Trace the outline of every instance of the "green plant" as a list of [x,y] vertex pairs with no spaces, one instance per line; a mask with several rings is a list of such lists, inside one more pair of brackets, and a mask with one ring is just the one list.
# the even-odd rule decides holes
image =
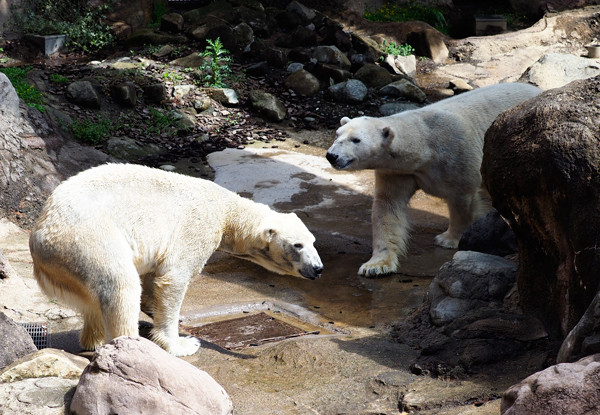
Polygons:
[[170,81],[174,83],[178,83],[182,81],[184,78],[181,74],[167,70],[162,74],[162,78],[166,80]]
[[151,27],[157,27],[160,25],[162,16],[168,13],[168,5],[166,0],[154,0],[153,3],[152,16],[152,20],[149,25]]
[[414,49],[411,45],[406,43],[399,45],[392,41],[390,42],[384,39],[382,46],[383,52],[389,55],[402,56],[408,56],[414,53]]
[[13,19],[11,23],[12,29],[20,33],[45,35],[56,34],[65,34],[68,39],[68,46],[74,50],[86,52],[95,52],[113,44],[115,39],[110,27],[104,23],[105,17],[113,5],[111,1],[93,7],[88,0],[24,0],[19,7],[12,7],[12,13]]
[[8,78],[15,89],[18,96],[29,106],[37,109],[42,112],[45,110],[43,105],[45,101],[42,92],[37,89],[36,87],[31,85],[27,80],[27,73],[33,68],[30,66],[23,66],[17,67],[0,68],[0,72],[4,73]]
[[177,119],[172,112],[168,112],[164,113],[159,110],[152,107],[148,110],[151,117],[150,125],[149,123],[148,127],[148,131],[152,134],[158,134],[166,132],[177,125]]
[[60,74],[55,73],[51,73],[49,78],[52,83],[62,84],[70,82],[69,81],[69,79],[64,76]]
[[448,25],[444,13],[441,9],[425,6],[412,2],[404,5],[399,5],[387,3],[379,9],[375,10],[366,9],[363,16],[368,20],[385,22],[386,21],[407,21],[414,20],[423,21],[434,27],[441,32],[447,34],[448,32]]
[[162,46],[160,45],[156,46],[151,44],[147,45],[145,45],[148,54],[153,54],[157,52],[161,49]]
[[201,56],[208,58],[208,62],[200,66],[201,71],[206,71],[206,75],[204,77],[204,85],[212,87],[226,87],[224,80],[229,77],[232,71],[229,65],[233,60],[229,54],[228,50],[224,48],[219,37],[214,40],[207,39],[208,44]]
[[[5,63],[9,61],[9,58],[7,57],[3,57],[1,58],[0,59],[0,63]],[[4,53],[4,49],[0,47],[0,53]]]
[[81,141],[90,144],[97,144],[107,139],[109,135],[114,129],[113,123],[108,118],[102,118],[97,121],[91,119],[77,120],[73,121],[70,128],[75,137]]

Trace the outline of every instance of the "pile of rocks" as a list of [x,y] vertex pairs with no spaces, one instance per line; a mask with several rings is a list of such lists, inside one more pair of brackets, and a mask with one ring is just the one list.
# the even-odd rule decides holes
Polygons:
[[143,338],[121,337],[97,350],[91,360],[56,349],[44,348],[38,351],[26,329],[0,313],[0,329],[3,334],[0,344],[0,413],[48,415],[70,413],[84,415],[114,413],[176,413],[187,414],[208,413],[218,415],[228,415],[233,413],[232,402],[225,390],[207,373],[178,358],[171,355],[152,342]]

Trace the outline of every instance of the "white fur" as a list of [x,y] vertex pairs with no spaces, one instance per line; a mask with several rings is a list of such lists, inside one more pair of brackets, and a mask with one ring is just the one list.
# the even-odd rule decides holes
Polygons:
[[257,263],[274,272],[313,279],[320,276],[322,263],[314,246],[315,238],[295,214],[277,213],[266,206],[241,197],[209,181],[136,165],[110,164],[91,169],[74,176],[58,186],[49,198],[30,236],[30,245],[35,275],[41,287],[48,295],[62,299],[83,313],[84,325],[80,340],[84,348],[91,349],[118,336],[138,336],[138,321],[140,305],[153,317],[152,339],[174,355],[192,355],[200,347],[196,338],[180,338],[178,332],[179,311],[191,277],[200,273],[212,253],[218,249]]
[[449,207],[450,218],[448,230],[435,237],[436,244],[448,248],[456,248],[461,235],[468,225],[481,213],[481,203],[479,192],[482,181],[480,171],[483,153],[483,144],[485,132],[499,113],[542,92],[534,86],[518,83],[507,83],[480,88],[419,109],[379,118],[363,117],[352,119],[344,117],[336,133],[336,139],[327,152],[327,158],[333,167],[342,170],[374,169],[376,179],[372,212],[373,240],[373,254],[370,260],[360,267],[359,275],[374,276],[396,272],[399,267],[399,258],[406,255],[409,225],[407,215],[407,204],[418,188],[432,195],[445,199]]

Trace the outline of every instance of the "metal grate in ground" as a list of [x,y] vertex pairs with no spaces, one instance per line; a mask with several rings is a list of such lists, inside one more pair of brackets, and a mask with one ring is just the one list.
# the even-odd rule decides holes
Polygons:
[[43,349],[49,347],[48,331],[48,327],[47,323],[20,323],[27,331],[31,337],[34,343],[38,350]]
[[237,350],[252,346],[257,346],[265,343],[279,341],[288,338],[301,336],[311,334],[319,334],[319,331],[306,331],[261,312],[242,317],[207,324],[195,327],[184,327],[184,329],[197,338],[208,341],[230,350]]

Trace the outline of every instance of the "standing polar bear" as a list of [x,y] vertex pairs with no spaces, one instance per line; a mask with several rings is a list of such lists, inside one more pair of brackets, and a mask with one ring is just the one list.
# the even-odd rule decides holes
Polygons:
[[497,116],[503,111],[539,94],[541,90],[531,85],[519,83],[506,83],[476,89],[422,108],[380,118],[362,117],[351,119],[345,117],[341,119],[341,126],[336,132],[336,139],[328,151],[326,157],[333,167],[340,170],[375,169],[375,186],[372,212],[373,253],[371,259],[361,266],[358,273],[370,277],[396,272],[399,267],[399,258],[406,255],[409,226],[407,215],[407,204],[415,192],[420,189],[429,194],[445,199],[449,208],[449,228],[435,238],[435,244],[448,248],[456,248],[461,235],[468,225],[481,213],[481,201],[479,192],[482,181],[480,170],[483,153],[484,134]]
[[170,353],[180,356],[194,354],[201,345],[195,337],[178,337],[179,311],[190,280],[201,271],[212,253],[218,249],[251,261],[277,273],[315,279],[320,277],[323,265],[314,246],[315,238],[295,214],[277,213],[266,206],[244,198],[209,181],[137,165],[108,164],[82,172],[59,185],[49,198],[31,233],[29,242],[36,280],[47,295],[60,298],[83,314],[84,324],[80,339],[84,349],[92,349],[119,336],[138,336],[138,321],[140,309],[153,316],[152,340]]

